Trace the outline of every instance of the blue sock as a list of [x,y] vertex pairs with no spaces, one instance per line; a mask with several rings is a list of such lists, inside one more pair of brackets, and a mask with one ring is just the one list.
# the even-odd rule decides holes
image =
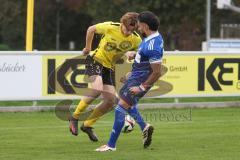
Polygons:
[[121,105],[117,104],[119,105],[115,108],[115,119],[113,127],[108,144],[109,147],[115,148],[116,142],[119,136],[124,125],[126,112],[126,108],[125,110]]
[[128,110],[129,115],[134,118],[136,122],[137,122],[143,132],[144,127],[145,129],[146,124],[143,119],[140,113],[139,114],[137,107],[135,106],[137,105],[133,106],[129,109]]

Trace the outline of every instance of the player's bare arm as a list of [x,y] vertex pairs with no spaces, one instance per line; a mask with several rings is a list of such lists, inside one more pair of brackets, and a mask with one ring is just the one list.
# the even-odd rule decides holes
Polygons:
[[150,87],[160,78],[161,74],[161,63],[152,63],[151,66],[152,72],[151,74],[146,81],[141,85],[144,85],[142,86],[146,88]]
[[86,44],[84,49],[83,50],[83,54],[85,55],[89,54],[92,48],[92,43],[94,35],[96,31],[96,26],[94,25],[92,26],[90,26],[87,31],[86,38]]
[[120,82],[125,83],[131,75],[131,72],[128,72],[127,74],[120,78]]
[[161,63],[153,63],[151,64],[152,72],[146,81],[139,86],[137,86],[130,88],[130,92],[134,95],[139,94],[141,92],[145,91],[149,88],[160,78],[161,74]]

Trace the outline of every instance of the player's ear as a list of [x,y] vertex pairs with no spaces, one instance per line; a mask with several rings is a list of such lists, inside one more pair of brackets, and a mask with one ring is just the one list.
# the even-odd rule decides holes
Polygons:
[[144,24],[144,26],[146,31],[149,30],[150,30],[149,26],[146,24]]

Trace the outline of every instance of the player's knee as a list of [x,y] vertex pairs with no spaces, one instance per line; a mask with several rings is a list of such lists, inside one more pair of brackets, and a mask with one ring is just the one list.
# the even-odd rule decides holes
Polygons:
[[109,106],[114,106],[116,102],[116,97],[109,97],[104,99],[104,103],[105,103]]
[[89,99],[93,99],[93,100],[97,98],[101,95],[101,92],[99,91],[93,91],[91,92],[90,92],[84,95],[86,97]]

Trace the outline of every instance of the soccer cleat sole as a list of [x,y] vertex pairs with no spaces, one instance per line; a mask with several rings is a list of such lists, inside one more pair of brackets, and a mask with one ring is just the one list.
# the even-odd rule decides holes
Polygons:
[[78,134],[73,132],[71,128],[69,128],[70,133],[75,136],[78,136]]
[[144,144],[144,148],[148,148],[151,144],[152,140],[152,136],[154,129],[153,125],[152,127],[151,125],[148,130],[148,137]]
[[[93,136],[89,135],[92,133],[89,133],[85,130],[83,126],[80,127],[80,128],[82,132],[86,133],[91,141],[94,142],[98,142],[98,139],[96,135],[91,135]],[[95,134],[94,132],[93,134]]]
[[74,131],[73,126],[72,122],[73,123],[75,122],[69,121],[69,130],[72,135],[77,136],[78,136],[78,132],[77,129],[79,128],[75,128],[76,131]]

